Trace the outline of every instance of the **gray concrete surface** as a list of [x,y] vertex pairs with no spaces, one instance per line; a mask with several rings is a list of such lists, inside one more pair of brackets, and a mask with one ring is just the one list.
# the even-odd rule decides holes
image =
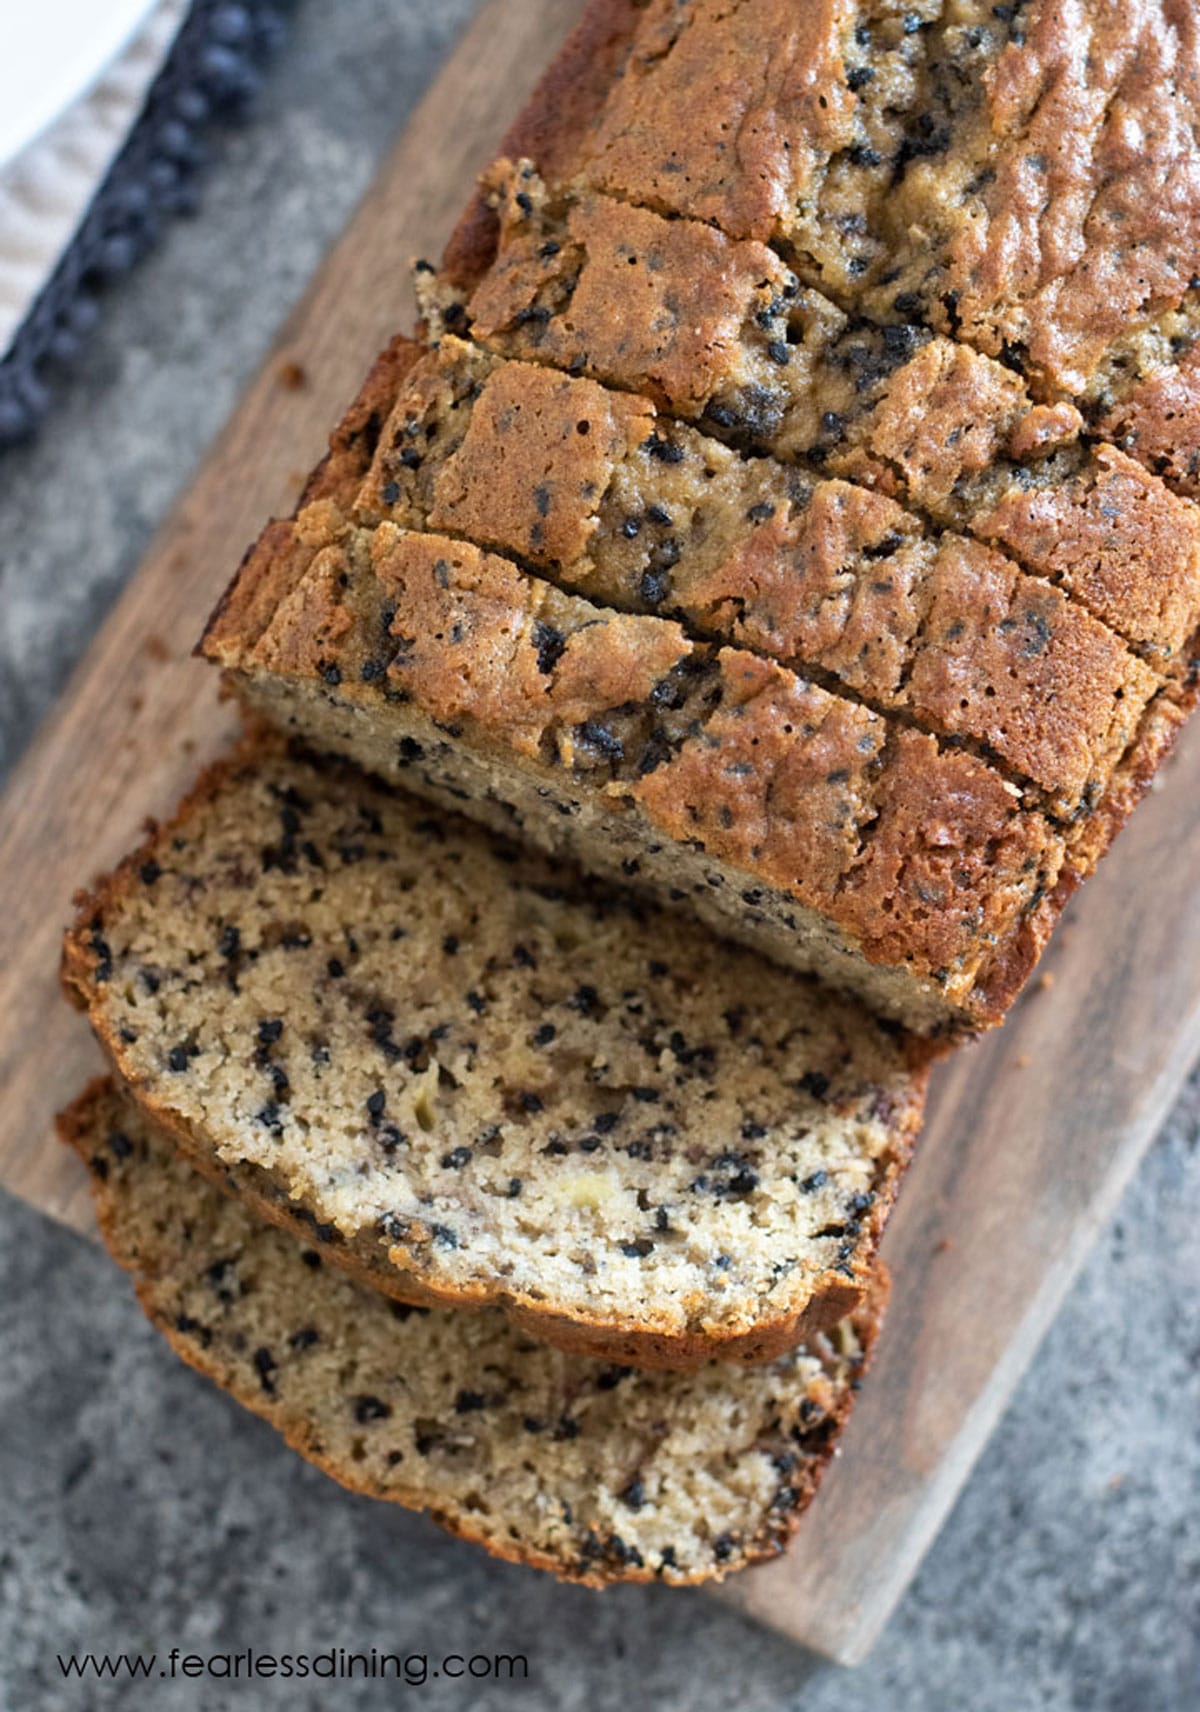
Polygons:
[[[595,1597],[480,1558],[422,1521],[342,1494],[173,1360],[142,1320],[124,1283],[94,1248],[13,1203],[0,1201],[0,1712],[73,1712],[127,1705],[181,1712],[425,1705],[772,1712],[1194,1712],[1200,1705],[1200,1085],[1193,1084],[1140,1173],[873,1661],[854,1674],[832,1670],[699,1597],[630,1589]],[[16,757],[234,398],[469,8],[468,0],[306,0],[256,128],[225,140],[203,210],[126,286],[39,445],[0,463],[0,762]],[[56,1655],[81,1650],[287,1651],[371,1647],[404,1653],[527,1653],[528,1683],[410,1687],[359,1681],[310,1686],[155,1680],[131,1690],[64,1684]]]

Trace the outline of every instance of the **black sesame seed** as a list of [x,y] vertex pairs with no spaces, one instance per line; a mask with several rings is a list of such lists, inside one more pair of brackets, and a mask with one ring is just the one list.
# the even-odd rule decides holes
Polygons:
[[567,645],[567,638],[561,630],[543,622],[537,622],[534,631],[534,643],[537,653],[538,669],[544,675],[550,675],[562,657]]
[[652,1240],[648,1238],[642,1238],[625,1242],[620,1245],[622,1254],[627,1258],[636,1259],[644,1258],[652,1252],[655,1246]]
[[660,568],[648,568],[642,574],[639,585],[640,598],[651,607],[661,606],[668,597],[671,587],[670,578],[666,571]]
[[360,1395],[354,1399],[353,1411],[356,1422],[363,1425],[389,1418],[392,1414],[392,1407],[374,1395]]
[[189,1053],[187,1047],[183,1045],[177,1045],[171,1049],[168,1055],[168,1066],[173,1073],[182,1073],[187,1070],[189,1061]]
[[661,438],[656,434],[652,434],[643,444],[643,449],[652,457],[667,464],[675,465],[684,461],[685,453],[683,447]]
[[624,746],[620,737],[604,724],[594,721],[586,721],[576,727],[577,734],[581,743],[594,750],[606,759],[613,760],[621,760],[624,756]]
[[471,1147],[459,1146],[442,1155],[440,1163],[443,1168],[455,1170],[461,1169],[471,1162],[472,1154]]
[[269,1397],[276,1394],[275,1376],[277,1364],[269,1349],[265,1347],[260,1347],[254,1352],[253,1361],[262,1389]]

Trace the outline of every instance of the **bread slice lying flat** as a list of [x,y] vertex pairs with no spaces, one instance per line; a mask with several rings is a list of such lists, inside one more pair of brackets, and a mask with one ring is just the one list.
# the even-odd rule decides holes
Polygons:
[[449,1306],[506,1305],[524,1327],[567,1348],[643,1365],[689,1367],[713,1356],[762,1361],[850,1313],[868,1291],[878,1240],[921,1118],[924,1052],[853,1004],[713,938],[700,925],[635,904],[337,764],[313,763],[267,737],[210,773],[171,823],[86,899],[66,944],[65,979],[130,1088],[202,1170],[231,1179],[262,1213],[318,1240],[329,1256],[403,1301]]
[[295,1449],[353,1490],[429,1511],[440,1524],[499,1555],[593,1585],[625,1580],[685,1583],[714,1579],[782,1549],[830,1457],[876,1334],[883,1284],[853,1319],[768,1365],[747,1369],[712,1363],[690,1374],[643,1373],[568,1355],[536,1342],[495,1311],[475,1315],[405,1308],[327,1268],[318,1249],[262,1222],[195,1172],[113,1083],[96,1083],[61,1121],[64,1136],[89,1165],[103,1236],[118,1263],[133,1274],[143,1308],[181,1356],[281,1432]]

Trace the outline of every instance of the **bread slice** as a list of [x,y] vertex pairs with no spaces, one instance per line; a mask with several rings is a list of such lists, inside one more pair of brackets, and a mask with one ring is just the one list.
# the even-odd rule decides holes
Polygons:
[[741,1370],[713,1362],[691,1374],[649,1374],[564,1354],[536,1342],[494,1310],[472,1316],[402,1307],[326,1268],[319,1250],[263,1223],[196,1173],[112,1083],[98,1083],[60,1121],[64,1137],[88,1164],[102,1233],[115,1259],[133,1275],[143,1309],[181,1357],[278,1430],[297,1451],[351,1490],[429,1511],[439,1524],[495,1554],[589,1585],[654,1580],[676,1585],[714,1580],[783,1548],[833,1451],[874,1342],[886,1285],[881,1279],[856,1316],[767,1366]]
[[759,1361],[840,1320],[867,1292],[878,1240],[921,1118],[924,1054],[852,1006],[673,917],[640,908],[341,767],[314,765],[269,740],[212,772],[170,823],[83,903],[66,948],[66,979],[132,1091],[203,1169],[232,1179],[265,1213],[312,1235],[338,1260],[404,1301],[472,1306],[503,1303],[521,1324],[566,1347],[654,1365],[688,1367],[716,1355]]
[[295,529],[309,564],[257,636],[257,577],[274,577],[278,561],[253,561],[215,619],[205,644],[210,655],[235,668],[233,684],[257,712],[308,739],[580,864],[690,908],[717,929],[861,995],[872,1008],[924,1032],[952,1033],[999,1017],[1036,954],[1065,855],[1064,835],[1013,784],[971,753],[890,721],[760,656],[693,643],[673,621],[620,614],[558,591],[498,557],[444,536],[405,533],[386,523],[366,538],[330,507],[310,507]]

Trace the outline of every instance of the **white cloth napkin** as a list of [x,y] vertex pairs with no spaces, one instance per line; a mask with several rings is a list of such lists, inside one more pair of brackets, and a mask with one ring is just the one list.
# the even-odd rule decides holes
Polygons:
[[37,297],[70,242],[93,197],[132,128],[188,10],[188,0],[161,0],[121,55],[100,76],[92,88],[0,171],[0,359],[4,356]]

